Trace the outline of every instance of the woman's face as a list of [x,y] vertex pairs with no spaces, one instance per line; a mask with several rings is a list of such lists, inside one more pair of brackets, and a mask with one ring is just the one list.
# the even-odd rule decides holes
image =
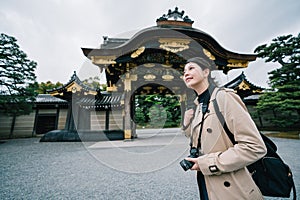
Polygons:
[[187,87],[193,89],[197,91],[197,89],[204,87],[206,86],[203,84],[208,84],[208,81],[209,69],[205,68],[207,69],[202,70],[202,69],[198,64],[191,62],[185,65],[184,71],[184,75],[183,79]]

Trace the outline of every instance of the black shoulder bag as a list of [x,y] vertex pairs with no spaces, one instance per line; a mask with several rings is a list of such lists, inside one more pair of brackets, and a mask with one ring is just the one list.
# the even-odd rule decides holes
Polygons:
[[[277,148],[273,141],[263,134],[261,132],[260,134],[267,148],[267,153],[264,157],[253,163],[247,166],[248,171],[252,174],[252,178],[264,196],[279,197],[283,197],[287,198],[290,197],[291,190],[293,189],[293,199],[296,200],[296,190],[294,182],[292,173],[290,167],[286,164],[284,162],[276,152]],[[233,144],[237,144],[237,142],[235,141],[233,133],[230,131],[221,112],[217,103],[216,98],[213,101],[214,106],[217,116],[225,131],[228,136]]]

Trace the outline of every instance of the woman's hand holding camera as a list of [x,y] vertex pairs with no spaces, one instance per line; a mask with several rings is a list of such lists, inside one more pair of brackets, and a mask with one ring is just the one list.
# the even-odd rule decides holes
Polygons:
[[200,169],[197,161],[198,159],[199,158],[194,158],[188,157],[184,159],[186,160],[194,163],[194,165],[192,166],[193,167],[189,169],[191,170],[195,170],[200,171]]

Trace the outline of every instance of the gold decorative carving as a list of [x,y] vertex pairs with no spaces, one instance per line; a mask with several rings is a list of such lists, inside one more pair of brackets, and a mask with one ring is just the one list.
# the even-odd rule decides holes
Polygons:
[[91,59],[94,64],[103,64],[101,65],[110,64],[116,64],[116,60],[115,62],[116,56],[91,56]]
[[173,75],[165,74],[167,75],[163,75],[162,78],[166,81],[170,81],[174,79],[174,76]]
[[148,81],[151,81],[155,79],[157,77],[153,74],[149,74],[151,73],[144,75],[144,79]]
[[70,92],[74,93],[79,92],[81,91],[82,87],[77,84],[73,82],[74,83],[70,84],[67,88],[67,91]]
[[163,91],[163,90],[167,89],[163,86],[159,86],[158,88],[161,94]]
[[260,89],[256,89],[258,90],[252,90],[253,93],[257,93],[261,94],[262,92],[262,90]]
[[131,84],[130,73],[126,73],[125,79],[124,82],[124,87],[125,91],[131,91]]
[[131,54],[131,58],[136,58],[137,57],[144,52],[145,48],[144,46],[143,46],[139,48]]
[[203,52],[209,59],[214,60],[216,59],[215,56],[212,55],[211,52],[210,52],[207,50],[203,48]]
[[117,91],[117,89],[116,85],[111,83],[111,81],[109,81],[109,83],[106,89],[106,91],[110,92],[115,91]]
[[63,92],[61,92],[61,93],[56,91],[54,92],[49,93],[52,95],[50,96],[57,96],[58,95],[63,96]]
[[248,65],[249,61],[239,60],[234,59],[230,59],[226,61],[228,62],[227,66],[232,67],[237,67],[237,68],[241,67],[245,68],[249,66]]
[[175,53],[180,52],[189,48],[189,46],[190,40],[186,39],[170,38],[161,38],[163,39],[159,39],[160,44],[160,48],[165,49],[163,50],[169,51],[173,53]]
[[130,76],[130,80],[133,81],[137,81],[137,74],[131,74]]
[[238,88],[241,90],[250,90],[250,86],[244,81],[243,81],[239,84]]
[[149,86],[146,86],[142,88],[147,91],[146,92],[146,93],[150,93],[150,90],[153,88]]
[[106,91],[110,92],[114,91],[117,91],[117,88],[115,84],[114,84],[111,86],[106,88]]

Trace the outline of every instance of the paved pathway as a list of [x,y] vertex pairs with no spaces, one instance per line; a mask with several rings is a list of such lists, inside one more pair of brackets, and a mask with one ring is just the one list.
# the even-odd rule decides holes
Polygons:
[[[0,144],[0,173],[1,177],[0,188],[0,199],[105,199],[194,199],[198,199],[196,182],[194,172],[184,172],[178,164],[188,153],[188,139],[182,136],[179,129],[166,129],[162,130],[140,130],[138,134],[139,138],[132,141],[113,141],[74,143],[67,142],[59,143],[40,143],[38,138],[9,140]],[[278,146],[280,154],[292,168],[299,194],[300,188],[300,158],[298,154],[300,147],[300,140],[274,139],[273,139]]]

